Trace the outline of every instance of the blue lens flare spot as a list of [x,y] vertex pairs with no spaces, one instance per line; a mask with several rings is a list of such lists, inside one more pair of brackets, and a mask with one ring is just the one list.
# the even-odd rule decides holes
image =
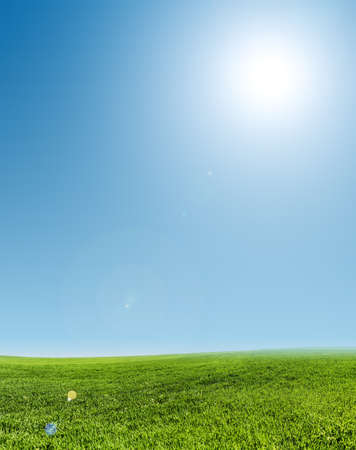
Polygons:
[[57,431],[56,426],[54,423],[50,423],[45,426],[45,431],[48,436],[53,436],[56,432]]

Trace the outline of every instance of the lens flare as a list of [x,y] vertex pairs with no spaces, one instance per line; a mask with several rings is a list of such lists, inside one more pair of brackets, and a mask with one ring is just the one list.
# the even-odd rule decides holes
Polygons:
[[53,436],[56,432],[57,431],[56,426],[54,423],[47,423],[45,427],[45,431],[48,436]]
[[67,397],[68,401],[69,401],[73,400],[77,398],[77,393],[73,390],[72,390],[68,392]]

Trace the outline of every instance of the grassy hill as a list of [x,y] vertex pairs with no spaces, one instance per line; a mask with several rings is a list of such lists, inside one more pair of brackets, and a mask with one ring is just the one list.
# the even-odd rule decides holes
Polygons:
[[[176,448],[189,449],[280,449],[309,448],[356,449],[356,352],[348,351],[315,350],[307,351],[251,352],[129,357],[57,359],[0,357],[0,449],[31,449],[143,449],[147,448],[162,449]],[[46,423],[56,423],[58,432],[53,436],[47,436],[44,430]],[[69,389],[78,392],[78,398],[68,403],[67,396]]]

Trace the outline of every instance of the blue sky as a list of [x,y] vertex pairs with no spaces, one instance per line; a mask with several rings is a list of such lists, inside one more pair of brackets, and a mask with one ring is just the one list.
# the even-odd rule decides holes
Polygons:
[[[47,356],[165,353],[315,346],[356,346],[354,257],[356,248],[355,182],[356,30],[356,7],[349,1],[242,1],[150,2],[128,1],[27,2],[14,0],[0,3],[1,70],[0,75],[0,212],[0,297],[1,303],[0,354],[43,355]],[[304,57],[309,86],[296,92],[285,109],[270,112],[266,103],[253,111],[223,80],[225,51],[251,39],[263,43],[271,35],[297,46]],[[236,64],[243,66],[238,50]]]

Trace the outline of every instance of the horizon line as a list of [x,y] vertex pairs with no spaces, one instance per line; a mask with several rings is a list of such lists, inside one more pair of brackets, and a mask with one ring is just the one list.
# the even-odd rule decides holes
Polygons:
[[207,355],[211,354],[232,353],[245,353],[249,352],[253,353],[264,352],[298,351],[341,351],[345,350],[350,351],[356,351],[356,346],[308,346],[304,347],[271,347],[248,349],[231,350],[209,351],[182,352],[178,353],[144,353],[122,354],[85,355],[73,355],[55,356],[41,355],[11,354],[0,354],[0,358],[23,358],[54,359],[58,359],[99,358],[122,358],[139,357],[162,356],[198,355],[206,354]]

